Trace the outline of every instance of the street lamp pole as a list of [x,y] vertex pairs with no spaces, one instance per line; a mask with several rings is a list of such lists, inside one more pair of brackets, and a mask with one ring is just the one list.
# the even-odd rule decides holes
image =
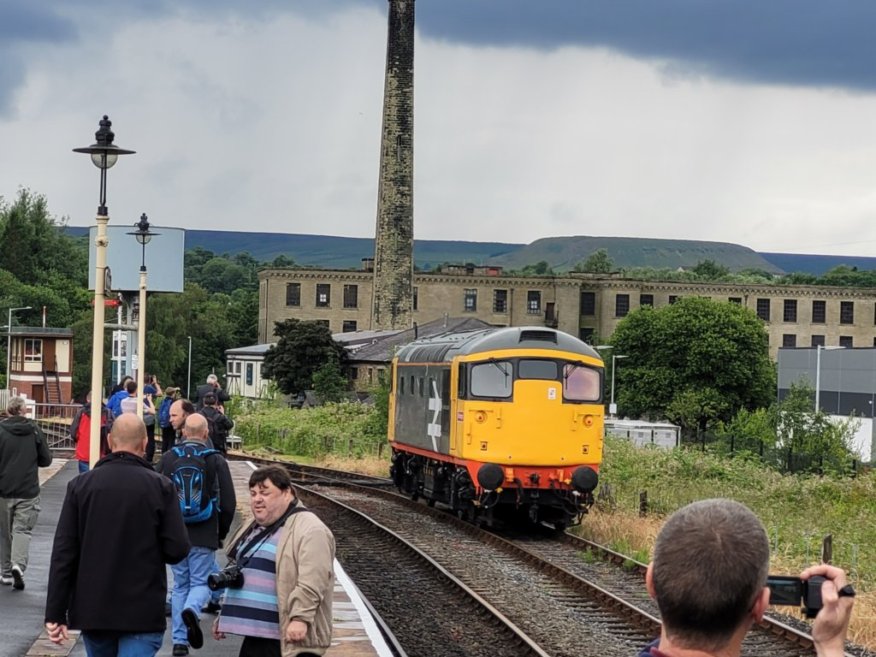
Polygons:
[[610,411],[610,415],[615,416],[617,412],[617,408],[615,402],[615,391],[616,369],[616,361],[619,359],[627,358],[627,355],[612,354],[612,374],[611,397],[609,411]]
[[144,411],[143,407],[145,378],[146,324],[147,270],[145,259],[145,249],[152,237],[159,234],[150,231],[150,225],[146,214],[142,212],[140,220],[136,225],[137,230],[128,234],[133,234],[142,248],[141,265],[139,273],[139,311],[137,329],[138,342],[137,371],[136,377],[138,393],[137,400],[137,414],[142,420]]
[[191,373],[192,351],[192,337],[188,335],[188,374],[187,383],[186,398],[191,399],[190,393],[191,381]]
[[7,334],[7,355],[6,378],[6,386],[7,390],[11,391],[10,379],[11,369],[11,345],[12,319],[13,313],[22,310],[31,310],[30,306],[25,307],[9,308],[8,311]]
[[112,122],[104,115],[95,134],[96,142],[92,146],[73,149],[74,152],[89,154],[94,165],[100,169],[100,202],[96,215],[97,231],[95,242],[95,285],[92,351],[91,410],[89,462],[92,469],[100,457],[100,435],[103,394],[103,344],[105,316],[105,294],[107,286],[108,270],[106,263],[106,250],[108,245],[107,226],[109,220],[108,209],[106,205],[106,173],[116,162],[120,155],[134,154],[134,151],[122,149],[113,144],[114,134],[111,129]]

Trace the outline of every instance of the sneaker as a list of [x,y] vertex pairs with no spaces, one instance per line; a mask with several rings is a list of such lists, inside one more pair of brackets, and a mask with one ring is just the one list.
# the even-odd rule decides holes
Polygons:
[[0,575],[0,584],[5,585],[12,585],[14,581],[14,580],[11,574],[4,574]]
[[23,590],[25,586],[23,575],[23,573],[20,567],[15,564],[12,568],[13,588],[16,590]]
[[195,649],[199,649],[203,647],[204,638],[196,612],[192,608],[187,608],[182,611],[181,616],[183,622],[187,630],[187,638],[190,646]]
[[172,655],[175,657],[183,657],[189,654],[188,646],[181,644],[173,644]]
[[206,606],[201,609],[202,613],[214,614],[218,614],[221,610],[221,604],[217,602],[211,600]]

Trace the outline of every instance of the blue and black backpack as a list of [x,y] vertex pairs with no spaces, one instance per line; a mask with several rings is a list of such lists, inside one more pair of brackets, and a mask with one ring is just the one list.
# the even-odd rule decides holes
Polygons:
[[172,448],[177,458],[174,464],[171,478],[175,484],[183,519],[186,524],[195,524],[208,520],[219,507],[218,488],[218,480],[214,469],[208,468],[207,459],[211,454],[219,454],[218,450],[190,443],[185,443]]

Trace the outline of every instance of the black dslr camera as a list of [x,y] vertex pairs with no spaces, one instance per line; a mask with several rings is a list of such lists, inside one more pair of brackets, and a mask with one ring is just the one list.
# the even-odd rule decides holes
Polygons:
[[814,618],[823,605],[821,594],[821,587],[826,578],[819,576],[813,576],[804,581],[798,577],[769,575],[767,581],[767,585],[770,590],[770,605],[801,606],[807,618]]
[[242,570],[236,565],[230,565],[220,572],[210,574],[207,580],[207,584],[210,590],[214,591],[226,588],[237,589],[242,588],[244,581],[244,576]]

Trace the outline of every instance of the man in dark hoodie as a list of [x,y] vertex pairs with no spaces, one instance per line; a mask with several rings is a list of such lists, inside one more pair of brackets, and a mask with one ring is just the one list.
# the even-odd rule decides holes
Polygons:
[[29,546],[33,529],[37,521],[40,507],[38,467],[45,467],[51,464],[52,458],[45,436],[37,425],[25,417],[25,400],[20,397],[12,397],[6,409],[9,417],[0,422],[0,583],[13,586],[15,590],[25,589],[24,573],[27,569]]

